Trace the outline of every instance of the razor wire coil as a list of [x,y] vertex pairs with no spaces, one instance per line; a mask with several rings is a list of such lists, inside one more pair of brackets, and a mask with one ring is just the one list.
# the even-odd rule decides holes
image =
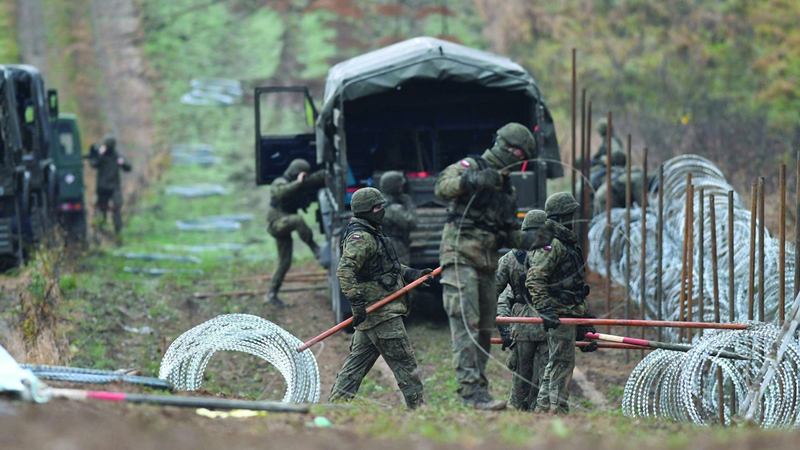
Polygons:
[[201,388],[205,370],[212,356],[219,351],[236,351],[246,353],[263,359],[273,365],[284,378],[287,388],[282,402],[292,403],[319,402],[320,382],[318,365],[312,352],[308,350],[298,353],[295,349],[303,343],[294,336],[275,324],[257,316],[245,314],[229,314],[218,316],[187,331],[177,338],[170,346],[162,360],[158,378],[169,381],[176,389],[191,391]]

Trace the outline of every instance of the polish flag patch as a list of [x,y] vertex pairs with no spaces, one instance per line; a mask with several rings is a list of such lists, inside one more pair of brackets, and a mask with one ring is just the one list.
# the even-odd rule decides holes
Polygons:
[[547,251],[551,251],[552,250],[552,246],[548,245],[543,248]]
[[356,240],[361,239],[361,236],[359,235],[354,234],[353,236],[352,234],[352,238]]
[[462,166],[466,167],[470,167],[470,163],[466,160],[462,160],[461,162]]

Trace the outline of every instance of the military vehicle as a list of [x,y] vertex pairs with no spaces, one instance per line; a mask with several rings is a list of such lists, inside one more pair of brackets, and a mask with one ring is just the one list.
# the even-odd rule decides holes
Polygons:
[[58,174],[56,182],[54,203],[57,215],[57,220],[67,234],[70,240],[81,240],[85,238],[87,231],[87,224],[84,197],[85,188],[83,173],[83,164],[81,140],[76,115],[63,113],[58,116],[54,131],[58,149],[52,153],[53,162],[58,169]]
[[[496,130],[508,122],[520,122],[533,130],[540,149],[537,159],[511,175],[517,190],[520,215],[534,207],[543,207],[546,196],[546,179],[563,176],[553,120],[534,79],[524,68],[506,58],[434,38],[421,37],[401,42],[348,60],[333,66],[327,76],[321,110],[317,110],[308,87],[262,87],[255,90],[256,146],[256,181],[258,185],[268,184],[283,172],[293,158],[303,158],[327,171],[327,186],[318,192],[320,228],[327,238],[326,255],[330,259],[329,278],[332,307],[336,321],[349,317],[350,309],[340,290],[335,273],[340,253],[339,242],[342,228],[350,219],[349,198],[360,187],[376,185],[382,173],[389,170],[402,170],[408,179],[407,188],[418,208],[419,226],[412,234],[411,265],[418,267],[437,267],[442,229],[447,220],[446,203],[433,196],[437,173],[467,155],[478,155],[492,146]],[[269,110],[286,105],[274,99],[282,92],[302,96],[308,125],[315,128],[299,134],[278,134],[267,129]]]
[[11,264],[21,264],[23,259],[23,247],[22,234],[19,229],[22,223],[21,208],[21,197],[23,181],[23,173],[20,169],[22,154],[22,143],[18,121],[18,117],[15,109],[16,99],[12,74],[4,67],[0,66],[0,150],[2,154],[0,158],[0,266],[7,266]]

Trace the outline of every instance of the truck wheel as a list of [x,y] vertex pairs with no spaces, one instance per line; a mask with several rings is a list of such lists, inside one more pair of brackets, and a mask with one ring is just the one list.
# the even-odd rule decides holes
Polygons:
[[70,214],[67,218],[67,229],[70,240],[82,242],[86,239],[87,233],[87,221],[85,212]]

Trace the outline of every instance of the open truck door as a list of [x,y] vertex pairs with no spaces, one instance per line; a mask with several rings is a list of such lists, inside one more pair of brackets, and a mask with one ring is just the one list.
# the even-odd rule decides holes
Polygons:
[[[309,89],[305,86],[291,86],[289,87],[260,87],[255,89],[255,119],[256,141],[255,145],[256,167],[256,185],[262,185],[269,184],[276,178],[282,175],[293,159],[300,158],[309,162],[312,166],[312,170],[317,170],[316,157],[316,138],[313,130],[314,121],[318,114]],[[270,104],[270,99],[282,97],[302,96],[304,108],[303,125],[299,126],[295,116],[295,120],[284,120],[276,119],[272,116],[280,116],[281,112],[275,112],[283,102],[275,102],[275,109],[268,111],[263,107]],[[306,129],[298,133],[297,128]]]

